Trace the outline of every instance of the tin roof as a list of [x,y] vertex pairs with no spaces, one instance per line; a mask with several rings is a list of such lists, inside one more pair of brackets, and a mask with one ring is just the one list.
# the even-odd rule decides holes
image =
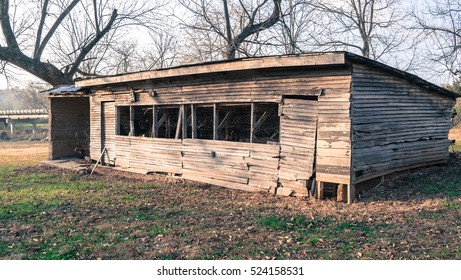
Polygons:
[[87,88],[75,86],[76,85],[67,85],[58,87],[47,90],[48,94],[52,96],[71,95],[75,95],[75,96],[79,95],[84,96],[89,94],[89,90]]

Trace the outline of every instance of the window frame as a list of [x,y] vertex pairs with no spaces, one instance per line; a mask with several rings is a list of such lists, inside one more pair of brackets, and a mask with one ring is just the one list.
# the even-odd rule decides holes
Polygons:
[[[262,104],[273,104],[277,106],[278,128],[278,138],[272,143],[280,143],[281,117],[280,111],[281,103],[279,102],[243,102],[239,103],[231,102],[222,102],[214,103],[201,103],[179,104],[166,104],[144,105],[121,105],[117,106],[117,126],[116,135],[121,136],[144,137],[142,136],[134,136],[134,121],[135,116],[133,107],[147,107],[152,106],[152,132],[150,136],[143,136],[158,139],[171,139],[180,140],[189,139],[211,141],[233,142],[235,141],[223,140],[218,140],[219,121],[219,107],[242,106],[250,106],[250,117],[249,142],[241,142],[244,143],[255,143],[255,129],[258,125],[259,120],[255,120],[255,106]],[[158,137],[159,122],[158,107],[173,108],[177,108],[179,109],[174,138]],[[197,107],[213,107],[213,139],[201,139],[197,138]],[[130,131],[128,135],[120,135],[120,109],[123,107],[129,107],[130,123]],[[188,135],[189,122],[187,121],[190,115],[191,136]],[[269,144],[269,141],[265,143],[256,143],[257,144]]]

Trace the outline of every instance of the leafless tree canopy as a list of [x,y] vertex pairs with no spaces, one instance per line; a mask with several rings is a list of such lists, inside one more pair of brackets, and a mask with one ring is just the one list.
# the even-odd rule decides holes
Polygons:
[[455,76],[459,76],[461,72],[461,2],[449,0],[438,0],[434,1],[427,1],[423,7],[412,11],[412,15],[416,24],[414,28],[421,31],[420,35],[424,38],[426,45],[425,51],[432,64],[442,66],[443,69]]
[[191,45],[195,50],[196,60],[214,60],[219,57],[227,59],[232,59],[236,57],[238,53],[244,56],[254,56],[256,51],[252,49],[250,45],[254,42],[258,41],[260,34],[265,30],[269,29],[280,21],[282,0],[238,0],[234,1],[226,0],[219,1],[207,0],[179,0],[179,2],[188,12],[189,18],[180,20],[183,27],[187,29],[187,33],[191,41]]
[[30,82],[25,89],[13,88],[12,91],[13,93],[20,102],[21,108],[36,109],[48,109],[48,98],[47,93],[44,91],[49,88],[49,85],[45,83],[40,83]]
[[75,75],[94,75],[101,64],[109,46],[130,26],[143,26],[152,28],[155,24],[159,24],[156,12],[161,4],[157,1],[150,1],[146,0],[133,2],[118,0],[43,0],[37,1],[5,0],[0,3],[0,24],[3,37],[0,43],[0,60],[4,61],[3,66],[11,64],[27,71],[52,85],[71,84]]
[[399,9],[397,0],[344,0],[332,1],[312,0],[309,5],[316,11],[319,20],[317,23],[325,28],[318,28],[318,33],[312,35],[312,42],[314,47],[319,47],[337,49],[350,49],[355,52],[357,51],[364,56],[379,60],[383,55],[393,51],[395,48],[399,47],[406,38],[402,32],[395,32],[398,30],[403,31],[404,29],[401,24],[404,18],[404,14]]

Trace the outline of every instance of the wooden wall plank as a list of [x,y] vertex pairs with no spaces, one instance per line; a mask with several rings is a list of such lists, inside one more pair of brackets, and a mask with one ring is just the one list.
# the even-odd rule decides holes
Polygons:
[[407,81],[373,69],[367,66],[353,64],[352,108],[353,162],[354,180],[361,181],[397,171],[448,160],[448,142],[447,138],[450,122],[453,101],[449,98],[422,89],[418,86],[412,84]]

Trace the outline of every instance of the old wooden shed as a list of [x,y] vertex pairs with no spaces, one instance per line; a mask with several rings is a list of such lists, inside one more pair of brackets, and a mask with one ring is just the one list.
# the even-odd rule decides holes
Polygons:
[[242,59],[201,64],[97,78],[77,80],[76,87],[91,90],[88,115],[90,120],[90,158],[97,161],[101,154],[103,163],[128,170],[167,174],[210,184],[250,191],[267,191],[284,195],[305,196],[313,188],[321,199],[326,186],[332,185],[346,193],[349,203],[354,197],[354,186],[361,182],[398,171],[428,165],[447,162],[449,142],[447,138],[450,127],[455,94],[410,74],[360,56],[345,52],[323,53]]

